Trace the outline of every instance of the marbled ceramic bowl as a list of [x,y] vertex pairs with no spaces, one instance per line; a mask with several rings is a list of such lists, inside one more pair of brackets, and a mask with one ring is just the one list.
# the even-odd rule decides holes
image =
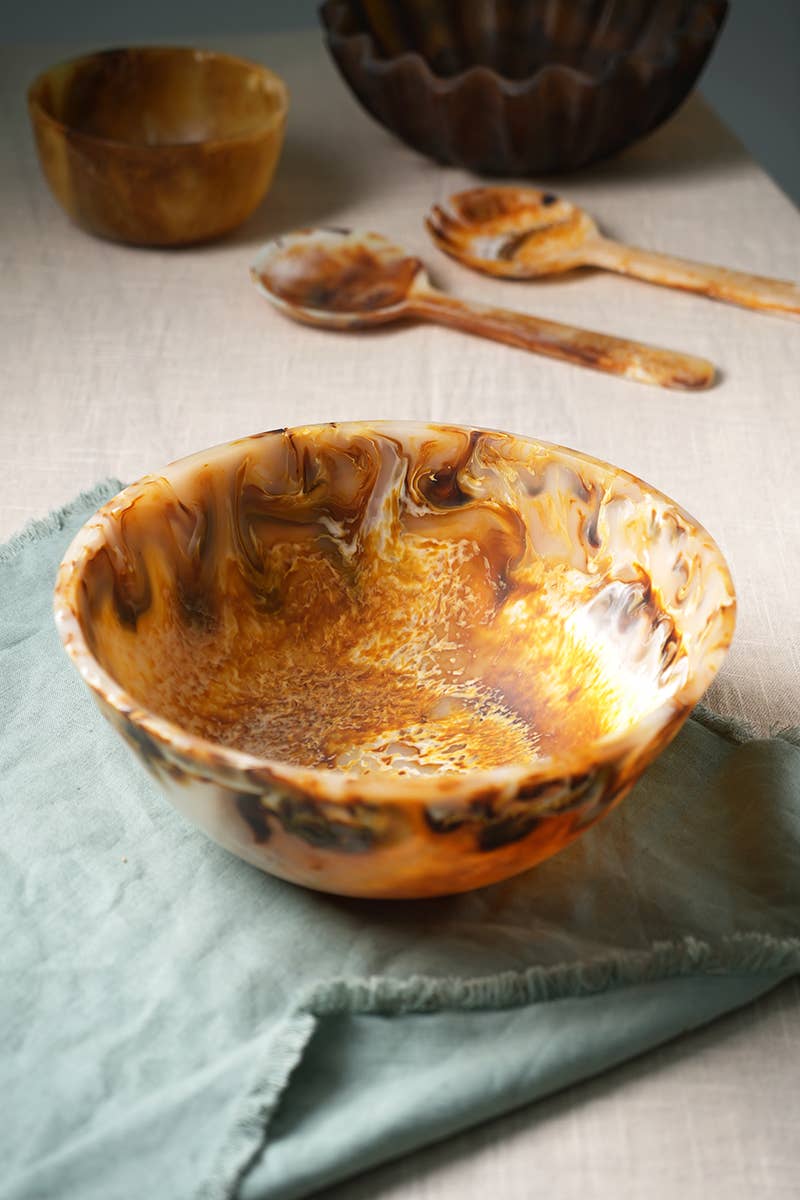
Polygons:
[[267,68],[229,55],[185,48],[141,47],[100,52],[52,67],[32,83],[28,95],[29,110],[42,169],[56,199],[78,225],[99,236],[141,245],[178,245],[206,241],[226,233],[244,221],[261,202],[268,190],[282,146],[288,103],[285,84]]
[[482,0],[455,4],[441,0],[326,0],[320,10],[330,51],[342,75],[363,107],[396,136],[433,159],[490,175],[519,175],[573,170],[618,151],[653,130],[676,110],[694,85],[720,31],[728,0]]
[[676,732],[717,671],[732,637],[736,601],[726,564],[710,535],[673,502],[625,472],[576,452],[509,434],[433,424],[328,424],[253,436],[186,458],[122,491],[84,526],[62,560],[55,595],[56,622],[67,651],[106,715],[179,809],[235,854],[278,876],[321,890],[361,896],[416,897],[466,891],[520,872],[564,847],[616,803]]

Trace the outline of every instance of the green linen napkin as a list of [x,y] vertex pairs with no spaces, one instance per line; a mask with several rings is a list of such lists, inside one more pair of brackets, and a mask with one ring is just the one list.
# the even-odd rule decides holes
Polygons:
[[114,1200],[139,1196],[289,1200],[596,1073],[755,998],[800,967],[800,749],[796,734],[759,740],[702,712],[690,722],[619,809],[564,852],[522,877],[469,895],[427,902],[367,902],[318,895],[264,875],[221,850],[174,812],[97,710],[60,647],[51,616],[51,589],[58,560],[77,527],[120,484],[111,481],[19,535],[0,554],[0,837],[2,905],[2,1097],[0,1198]]

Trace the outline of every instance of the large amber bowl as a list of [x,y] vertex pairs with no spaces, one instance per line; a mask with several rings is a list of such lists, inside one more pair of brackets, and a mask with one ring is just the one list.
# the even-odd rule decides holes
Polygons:
[[571,450],[505,433],[442,425],[379,422],[332,424],[263,433],[185,458],[123,490],[83,526],[61,564],[55,594],[56,620],[65,648],[109,720],[176,805],[223,846],[270,873],[313,888],[361,897],[421,897],[475,889],[527,869],[571,842],[613,806],[678,730],[720,666],[733,634],[736,600],[726,562],[708,533],[672,501],[626,472]]
[[441,0],[325,0],[320,9],[328,48],[342,76],[362,106],[397,137],[433,159],[490,175],[525,175],[569,171],[616,153],[653,130],[677,109],[696,82],[724,23],[728,0],[484,0],[468,3],[445,3]]
[[134,47],[95,53],[51,67],[33,82],[28,93],[29,111],[41,166],[55,198],[77,225],[99,236],[139,245],[170,246],[209,241],[241,224],[262,201],[269,187],[281,151],[288,106],[287,90],[281,79],[265,67],[225,54],[180,47]]

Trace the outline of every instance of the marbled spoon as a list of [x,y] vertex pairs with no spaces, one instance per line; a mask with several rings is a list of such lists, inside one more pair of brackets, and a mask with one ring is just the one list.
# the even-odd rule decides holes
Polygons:
[[436,290],[430,283],[421,260],[377,234],[325,228],[302,230],[276,239],[261,248],[250,270],[257,288],[283,312],[301,322],[337,330],[358,329],[407,318],[429,320],[530,351],[642,382],[676,389],[698,389],[710,386],[714,376],[713,364],[699,358],[478,303],[461,301]]
[[552,194],[520,186],[477,187],[451,196],[446,206],[434,205],[425,223],[437,247],[471,268],[502,277],[526,279],[567,271],[578,266],[595,266],[666,286],[696,292],[717,300],[792,317],[800,317],[800,285],[693,262],[629,246],[603,237],[593,219],[578,207]]

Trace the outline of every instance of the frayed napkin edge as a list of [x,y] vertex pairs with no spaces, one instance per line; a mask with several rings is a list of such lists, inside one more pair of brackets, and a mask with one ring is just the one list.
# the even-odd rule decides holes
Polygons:
[[680,976],[760,972],[771,973],[800,970],[800,937],[781,938],[759,933],[739,933],[728,936],[715,945],[690,937],[653,943],[649,950],[618,953],[595,961],[530,967],[520,972],[511,971],[470,979],[442,977],[413,976],[406,980],[380,977],[359,980],[333,979],[315,986],[300,1003],[297,1011],[310,1012],[317,1017],[336,1014],[389,1015],[426,1012],[496,1010],[596,994],[627,986],[635,986]]
[[780,727],[776,725],[771,727],[768,734],[763,735],[750,723],[743,719],[719,714],[700,701],[690,713],[691,719],[736,745],[743,745],[753,741],[778,738],[800,748],[800,726]]
[[253,1076],[253,1081],[240,1100],[233,1120],[221,1143],[212,1167],[197,1193],[196,1200],[236,1200],[241,1182],[265,1150],[271,1124],[292,1074],[300,1063],[319,1022],[315,1014],[297,1009],[277,1028],[263,1060],[259,1057]]
[[197,1195],[197,1200],[236,1200],[242,1181],[267,1148],[270,1138],[270,1127],[286,1089],[322,1019],[331,1016],[401,1016],[451,1012],[497,1011],[568,999],[575,999],[679,978],[754,974],[775,975],[775,985],[800,971],[800,937],[777,938],[766,934],[743,932],[725,938],[715,945],[693,938],[654,943],[648,951],[619,954],[591,962],[538,967],[469,979],[414,976],[406,980],[383,977],[359,979],[333,978],[311,988],[276,1033],[266,1061],[257,1068],[254,1082],[239,1101],[238,1111],[220,1147],[214,1166]]
[[9,562],[27,546],[62,530],[71,516],[85,512],[89,515],[126,486],[119,480],[112,477],[108,477],[90,489],[81,492],[65,505],[52,511],[44,517],[32,519],[7,541],[0,545],[0,563]]

